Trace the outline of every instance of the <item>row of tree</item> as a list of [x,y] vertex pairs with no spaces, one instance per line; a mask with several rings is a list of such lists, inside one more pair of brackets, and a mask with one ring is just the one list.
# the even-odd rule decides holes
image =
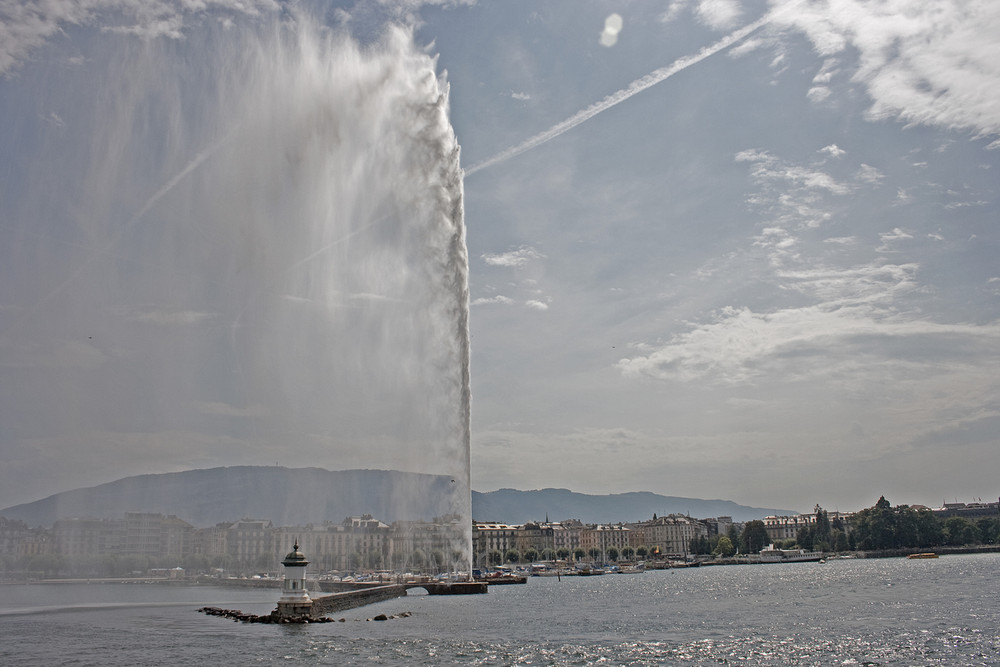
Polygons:
[[[883,496],[876,504],[855,514],[848,525],[839,517],[830,519],[827,511],[817,505],[815,509],[816,519],[815,524],[802,527],[795,538],[774,541],[776,547],[787,549],[799,548],[810,551],[837,552],[859,550],[876,550],[1000,544],[1000,517],[982,517],[975,519],[955,516],[940,518],[926,508],[915,508],[903,505],[893,507]],[[731,526],[728,535],[696,538],[691,543],[691,553],[727,557],[737,553],[757,553],[769,541],[763,521],[750,521],[741,532],[737,526]]]
[[495,549],[487,553],[487,560],[489,565],[501,565],[505,563],[529,563],[541,560],[546,561],[558,559],[567,560],[571,557],[578,562],[588,557],[593,561],[606,560],[612,562],[616,562],[620,560],[631,561],[637,558],[644,559],[650,555],[649,549],[645,545],[634,548],[627,546],[622,548],[610,547],[604,551],[597,548],[584,549],[579,547],[573,550],[566,548],[538,550],[534,548],[529,548],[522,552],[515,549],[508,549],[505,553]]
[[1000,517],[982,517],[975,519],[955,516],[940,518],[925,508],[918,509],[904,505],[892,506],[883,496],[873,507],[859,511],[854,517],[850,537],[851,548],[870,550],[909,548],[926,548],[942,546],[990,545],[1000,544]]

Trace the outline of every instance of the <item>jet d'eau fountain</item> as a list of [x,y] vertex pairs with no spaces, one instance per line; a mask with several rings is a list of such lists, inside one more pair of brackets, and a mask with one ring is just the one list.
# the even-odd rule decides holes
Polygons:
[[[15,64],[3,87],[8,125],[2,148],[7,167],[2,193],[0,280],[3,449],[27,486],[16,491],[25,500],[133,474],[244,464],[389,469],[449,476],[448,509],[462,518],[460,567],[468,568],[470,551],[468,283],[459,148],[448,118],[448,86],[433,57],[415,46],[409,32],[395,28],[365,48],[305,16],[276,16],[189,20],[181,35],[140,38],[90,15]],[[409,511],[428,499],[415,487],[399,494]],[[32,96],[36,104],[7,113],[15,96]]]

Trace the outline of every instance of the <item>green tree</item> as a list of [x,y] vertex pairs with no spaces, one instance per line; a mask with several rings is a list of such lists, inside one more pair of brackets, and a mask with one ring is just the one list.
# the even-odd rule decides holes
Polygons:
[[807,525],[800,528],[797,533],[796,542],[801,549],[809,550],[809,551],[813,550],[815,541],[814,537],[815,533],[813,527]]
[[728,536],[720,536],[714,551],[715,555],[728,558],[734,555],[736,551],[735,547]]
[[828,551],[830,548],[832,533],[832,528],[827,511],[817,504],[814,509],[816,520],[813,530],[813,546],[809,548],[821,551]]
[[832,538],[831,551],[840,552],[849,550],[849,542],[846,533],[840,529],[834,529],[832,532]]
[[760,520],[754,520],[746,524],[741,537],[741,546],[743,553],[757,553],[765,546],[769,543],[769,537],[766,530],[765,524]]
[[580,561],[582,559],[586,556],[586,551],[579,547],[574,550],[573,554],[576,561]]
[[557,556],[556,551],[551,548],[547,548],[541,551],[541,559],[548,561],[554,560]]
[[1000,519],[984,517],[976,520],[976,528],[979,535],[979,542],[983,544],[997,544],[1000,539]]
[[505,557],[507,562],[514,563],[518,563],[520,559],[520,553],[515,549],[511,549],[506,552]]
[[606,552],[608,560],[612,562],[617,562],[619,557],[619,553],[618,549],[614,547],[609,547]]
[[969,544],[975,544],[978,540],[978,532],[973,524],[967,519],[960,517],[950,517],[945,520],[944,529],[946,544],[954,546],[961,546]]
[[597,562],[600,558],[601,554],[601,550],[595,547],[591,547],[586,553],[590,556],[592,562]]
[[641,558],[645,558],[648,556],[649,552],[646,546],[640,545],[636,550],[637,557]]
[[734,546],[739,547],[742,543],[742,531],[737,524],[729,524],[726,535]]
[[558,559],[564,560],[568,559],[571,553],[570,549],[562,547],[556,551],[556,555]]
[[495,566],[503,563],[503,554],[499,549],[494,549],[489,552],[488,557],[488,563]]
[[690,541],[689,546],[689,552],[693,554],[706,555],[712,553],[712,543],[707,537],[697,536]]
[[631,546],[627,546],[622,549],[622,558],[627,561],[632,560],[635,555],[636,551]]
[[536,549],[532,548],[528,548],[524,553],[524,561],[527,563],[536,562],[539,558],[539,553]]

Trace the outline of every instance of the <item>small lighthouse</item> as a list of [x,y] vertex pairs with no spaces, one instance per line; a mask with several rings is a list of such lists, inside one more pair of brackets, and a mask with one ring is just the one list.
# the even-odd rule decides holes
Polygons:
[[311,613],[312,602],[305,587],[305,571],[308,563],[296,540],[291,552],[286,555],[282,562],[284,569],[284,576],[282,588],[282,594],[278,602],[278,614],[286,617],[308,615]]

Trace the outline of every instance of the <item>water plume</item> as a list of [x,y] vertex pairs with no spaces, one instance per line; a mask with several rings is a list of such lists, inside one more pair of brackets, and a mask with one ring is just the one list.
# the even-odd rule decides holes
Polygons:
[[[61,122],[39,127],[16,147],[28,166],[19,192],[4,191],[8,219],[0,344],[7,369],[19,368],[25,398],[7,397],[10,414],[18,414],[16,447],[43,449],[55,472],[61,464],[98,482],[134,473],[236,464],[392,469],[449,476],[454,490],[451,508],[462,518],[461,559],[468,568],[470,543],[468,282],[459,147],[448,119],[448,85],[434,58],[415,47],[407,29],[390,28],[377,43],[363,47],[302,14],[235,23],[207,21],[187,31],[183,40],[149,39],[91,31],[83,70],[54,73],[41,102]],[[421,489],[413,489],[406,502],[419,504]],[[18,76],[33,76],[30,64]]]

